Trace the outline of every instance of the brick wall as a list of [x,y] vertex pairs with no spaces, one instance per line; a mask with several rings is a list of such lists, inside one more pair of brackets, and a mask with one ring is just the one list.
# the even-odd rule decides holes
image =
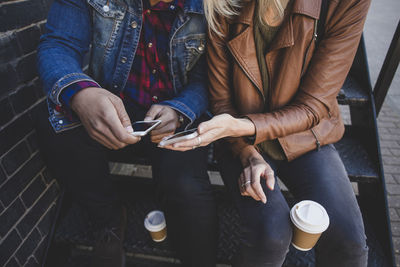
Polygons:
[[42,261],[42,256],[45,248],[50,227],[54,219],[55,207],[59,190],[56,181],[50,177],[39,152],[33,127],[33,116],[35,109],[44,107],[44,96],[37,76],[36,63],[36,50],[40,36],[43,31],[46,16],[51,0],[0,0],[0,266],[38,266]]

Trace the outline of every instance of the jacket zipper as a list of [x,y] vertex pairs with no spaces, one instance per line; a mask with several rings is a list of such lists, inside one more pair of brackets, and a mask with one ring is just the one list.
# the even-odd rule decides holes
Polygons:
[[314,136],[314,137],[316,140],[317,151],[321,150],[320,149],[321,144],[320,141],[319,141],[317,136],[314,130],[312,129],[310,129],[310,130]]
[[318,25],[318,19],[315,19],[314,22],[314,28],[313,37],[308,46],[304,57],[302,66],[301,77],[304,75],[304,70],[307,58],[308,58],[309,53],[311,46],[313,42],[316,42],[318,35],[317,29]]

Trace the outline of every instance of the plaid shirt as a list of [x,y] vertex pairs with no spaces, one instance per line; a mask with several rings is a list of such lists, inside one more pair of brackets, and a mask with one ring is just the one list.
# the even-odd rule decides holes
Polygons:
[[[183,9],[184,5],[184,0],[175,0],[169,3],[161,1],[154,6],[150,6],[149,0],[143,2],[144,6],[143,11],[143,25],[139,42],[135,56],[126,85],[120,96],[127,102],[143,107],[147,109],[153,104],[170,99],[174,96],[173,86],[170,78],[168,54],[169,48],[169,35],[175,19],[178,8]],[[71,97],[80,90],[89,87],[98,87],[98,85],[92,82],[83,81],[75,83],[64,89],[61,95],[61,101],[68,107],[69,107]],[[62,111],[61,106],[56,109]]]

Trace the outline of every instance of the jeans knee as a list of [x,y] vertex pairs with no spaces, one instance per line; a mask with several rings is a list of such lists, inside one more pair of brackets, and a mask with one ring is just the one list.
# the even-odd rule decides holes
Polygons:
[[366,238],[363,226],[354,227],[349,224],[340,226],[336,225],[332,225],[332,228],[326,237],[323,235],[317,245],[318,254],[317,255],[318,261],[321,266],[366,266],[368,257],[368,247],[366,243]]
[[359,257],[366,256],[368,253],[368,248],[366,242],[366,237],[364,233],[357,233],[359,234],[354,233],[354,234],[346,236],[346,238],[340,242],[340,246],[341,253],[342,255],[346,255],[349,257]]
[[251,247],[256,250],[267,255],[270,257],[275,254],[280,255],[286,254],[288,250],[292,237],[292,229],[289,223],[282,223],[276,222],[275,221],[276,225],[262,225],[258,228],[254,228],[249,231],[244,230],[244,235],[248,235],[245,239]]
[[210,205],[214,205],[214,197],[206,170],[203,174],[195,174],[191,171],[187,171],[183,169],[179,170],[164,169],[156,178],[158,190],[168,203],[181,206],[190,206],[194,208],[205,208]]

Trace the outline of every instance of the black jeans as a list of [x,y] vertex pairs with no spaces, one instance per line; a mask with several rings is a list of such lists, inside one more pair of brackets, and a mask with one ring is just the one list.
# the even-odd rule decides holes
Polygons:
[[[176,247],[179,256],[185,266],[215,266],[216,256],[217,223],[216,206],[207,171],[207,148],[200,148],[186,152],[178,152],[158,148],[145,138],[140,142],[132,146],[133,150],[138,149],[146,152],[152,163],[153,175],[156,186],[156,191],[161,199],[162,208],[165,212],[168,228],[168,235],[170,240]],[[121,205],[120,199],[110,179],[107,157],[107,149],[89,137],[85,129],[80,127],[57,134],[53,130],[47,120],[47,113],[42,111],[37,120],[37,133],[42,152],[51,171],[67,188],[82,205],[87,208],[91,218],[101,226],[106,226],[116,216],[120,215],[115,213]],[[144,118],[144,112],[129,111],[132,121]]]
[[[284,161],[275,161],[264,157],[297,200],[313,200],[324,206],[330,216],[330,226],[322,235],[316,246],[317,266],[326,267],[363,267],[367,266],[368,251],[362,218],[356,199],[343,164],[334,146],[328,145],[323,147],[318,151],[312,151],[290,162]],[[268,189],[263,182],[263,188],[267,197],[267,204],[258,202],[249,197],[241,196],[238,186],[238,178],[242,170],[241,162],[225,150],[218,159],[222,177],[231,194],[240,214],[243,232],[241,247],[233,266],[243,267],[282,266],[292,238],[292,231],[289,214],[289,208],[277,183],[273,191]]]

